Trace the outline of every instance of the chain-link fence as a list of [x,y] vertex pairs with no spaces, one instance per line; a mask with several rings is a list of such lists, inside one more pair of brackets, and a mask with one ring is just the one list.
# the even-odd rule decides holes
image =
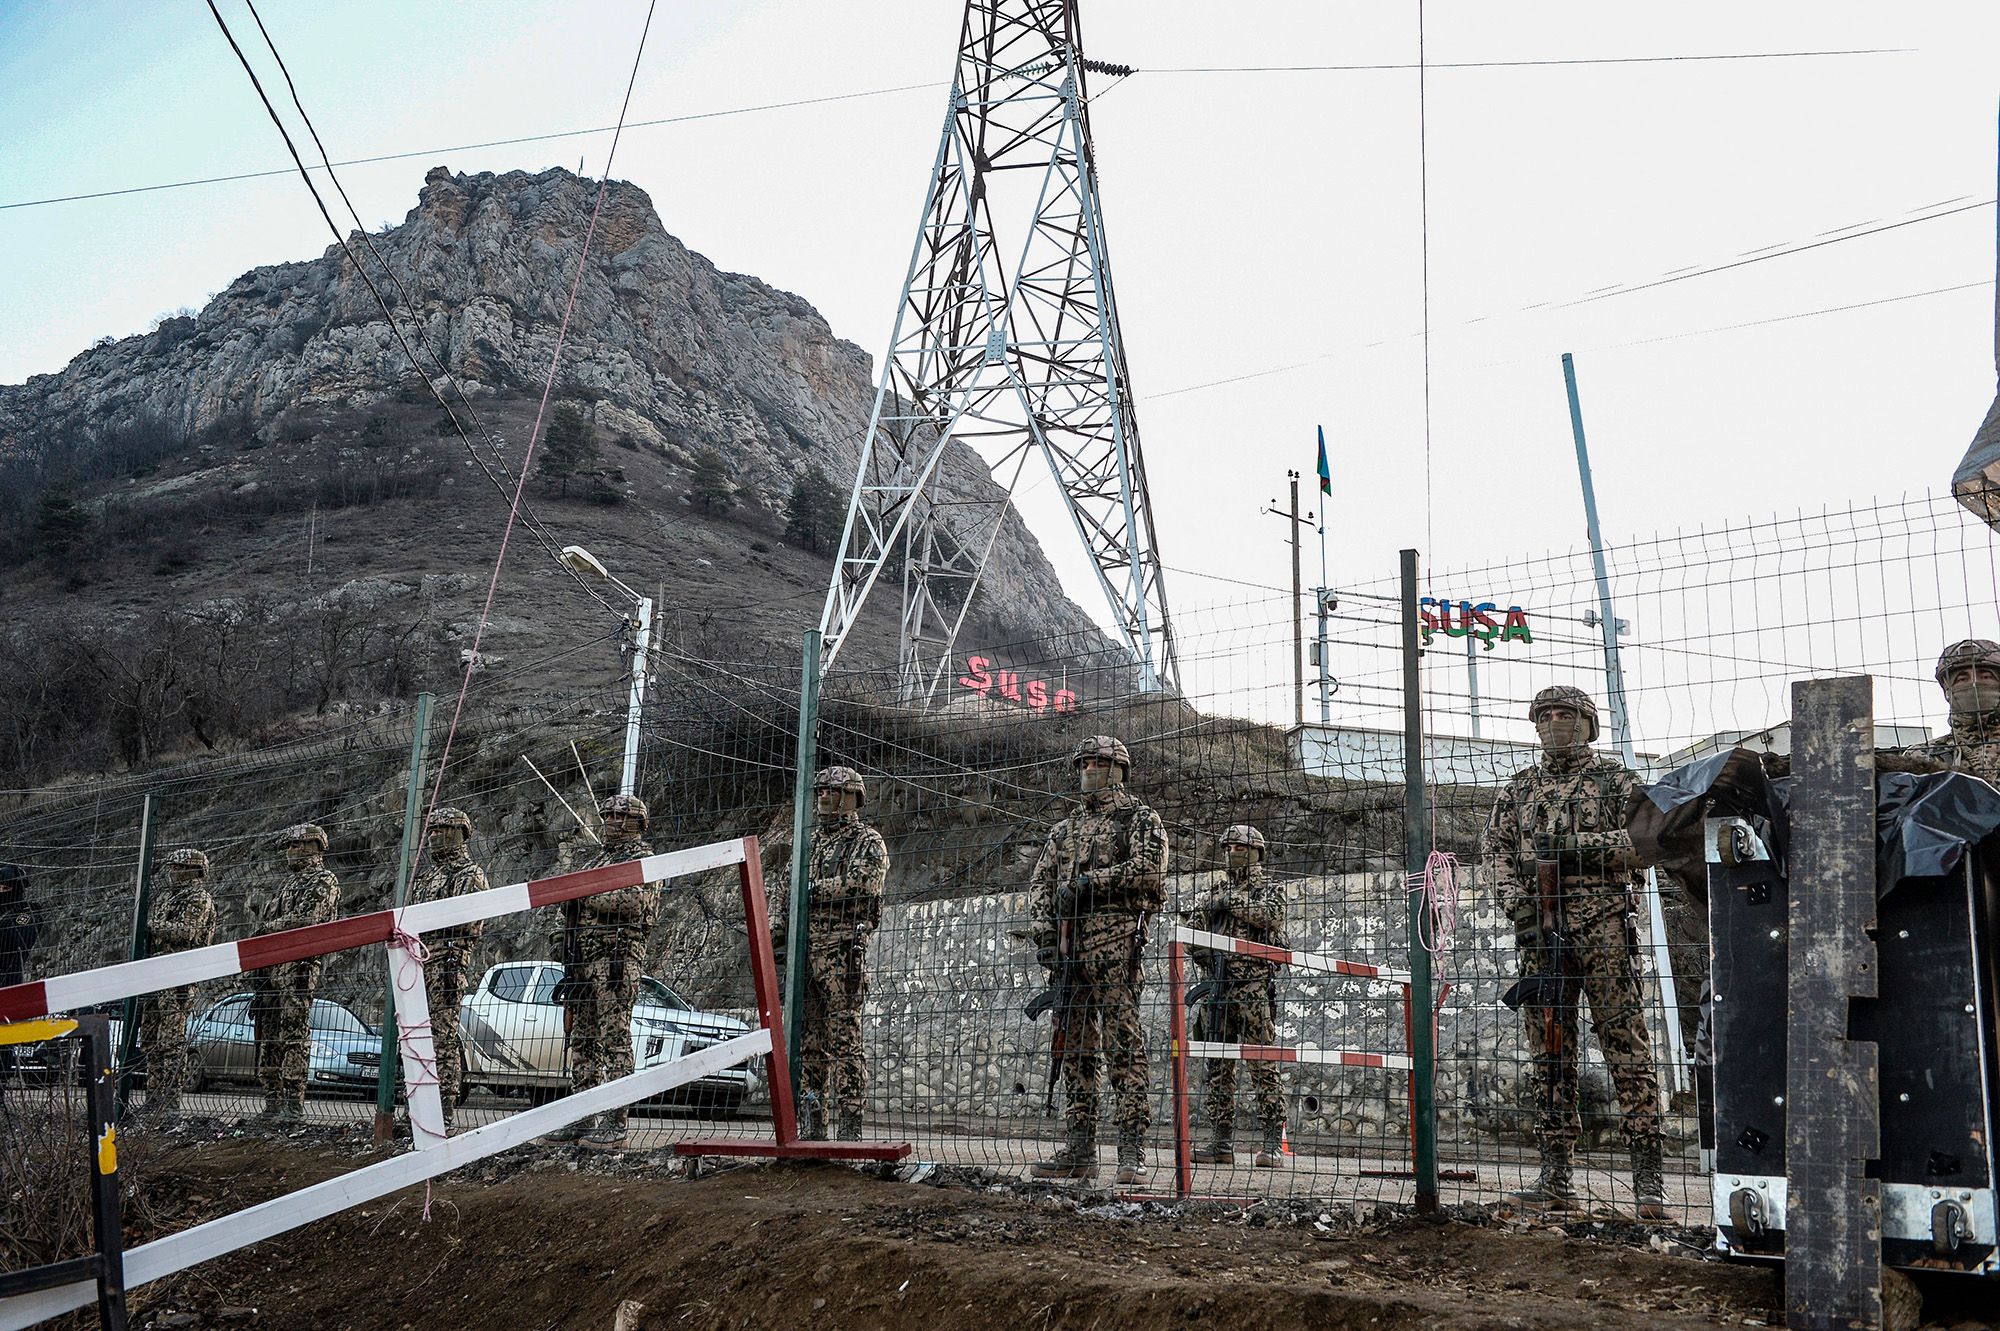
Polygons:
[[[1194,1167],[1194,1193],[1413,1199],[1418,1136],[1434,1129],[1445,1201],[1490,1202],[1533,1181],[1555,1100],[1536,1068],[1554,1069],[1547,1003],[1504,1004],[1534,947],[1481,858],[1488,825],[1511,777],[1542,757],[1527,704],[1549,685],[1576,685],[1596,705],[1599,749],[1653,778],[1703,753],[1744,745],[1784,759],[1790,682],[1819,674],[1873,674],[1884,748],[1913,744],[1946,724],[1930,665],[1945,642],[1991,632],[2000,613],[1990,532],[1948,499],[1929,498],[1651,538],[1612,549],[1602,597],[1589,550],[1422,574],[1411,605],[1393,570],[1341,582],[1303,610],[1308,659],[1299,659],[1290,591],[1188,578],[1177,600],[1178,691],[1144,692],[1124,652],[1099,635],[1018,645],[966,629],[957,658],[932,689],[846,660],[822,682],[816,717],[817,764],[855,767],[870,787],[861,813],[884,834],[890,861],[880,922],[850,971],[861,1001],[862,1135],[911,1142],[916,1157],[1020,1173],[1062,1140],[1067,1096],[1050,1049],[1052,1019],[1023,1013],[1046,983],[1034,871],[1054,826],[1081,806],[1074,755],[1081,738],[1115,734],[1132,754],[1127,791],[1160,815],[1170,848],[1159,904],[1131,953],[1146,1071],[1101,1051],[1102,1170],[1143,1104],[1150,1192],[1174,1185],[1176,1049],[1168,969],[1175,926],[1216,924],[1208,905],[1227,887],[1222,835],[1234,823],[1260,829],[1296,964],[1237,971],[1236,988],[1269,1002],[1270,1030],[1211,1000],[1182,1010],[1194,1040],[1232,1046],[1234,1161]],[[398,708],[294,745],[30,797],[0,816],[0,858],[27,865],[41,924],[31,976],[97,966],[129,955],[143,796],[154,791],[154,854],[189,845],[209,851],[221,939],[254,932],[250,901],[283,872],[272,835],[290,822],[320,822],[348,913],[388,905],[397,883],[414,718]],[[1706,952],[1702,883],[1676,865],[1634,878],[1570,831],[1568,892],[1624,875],[1632,884],[1633,936],[1546,969],[1591,1019],[1565,1026],[1577,1067],[1575,1189],[1586,1204],[1631,1207],[1632,1067],[1651,1068],[1672,1215],[1703,1214],[1691,1066]],[[655,849],[756,834],[779,920],[791,879],[801,669],[797,660],[736,659],[671,643],[655,650],[642,730],[640,780]],[[598,829],[593,800],[615,788],[625,718],[622,688],[492,717],[470,708],[440,783],[433,733],[423,791],[473,814],[472,854],[495,884],[546,876],[585,862]],[[463,1129],[568,1089],[559,921],[519,917],[488,926],[466,974]],[[732,873],[677,883],[666,895],[632,1032],[641,1064],[702,1048],[753,1021],[745,924]],[[385,978],[377,949],[329,964],[313,1026],[309,1118],[361,1129],[375,1115]],[[240,1118],[261,1103],[239,982],[197,996],[192,1113]],[[637,1146],[720,1132],[767,1137],[767,1091],[756,1069],[713,1077],[634,1119]],[[1435,1116],[1415,1122],[1411,1054],[1412,893],[1434,968]],[[1421,626],[1422,825],[1413,867],[1406,777],[1405,616]],[[1216,1065],[1185,1061],[1190,1144],[1205,1148],[1222,1113]],[[1600,1030],[1617,990],[1597,988],[1614,951],[1636,982],[1643,1050],[1632,1049],[1634,1020]],[[1271,1168],[1257,1165],[1268,1109],[1271,1068],[1284,1118]],[[1213,976],[1214,952],[1189,949],[1187,981]],[[1623,686],[1607,681],[1607,614]],[[1534,866],[1515,857],[1521,895],[1533,897]]]

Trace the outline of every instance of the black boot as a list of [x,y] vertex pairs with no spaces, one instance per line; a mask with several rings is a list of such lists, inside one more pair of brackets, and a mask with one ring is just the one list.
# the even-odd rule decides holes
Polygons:
[[1636,1143],[1632,1146],[1633,1186],[1637,1214],[1641,1220],[1664,1220],[1668,1218],[1664,1183],[1661,1141],[1656,1138],[1644,1142]]
[[1284,1126],[1281,1124],[1266,1126],[1261,1148],[1254,1157],[1253,1166],[1260,1168],[1278,1168],[1284,1165]]
[[1576,1209],[1570,1154],[1567,1144],[1544,1143],[1540,1149],[1540,1169],[1535,1180],[1525,1188],[1505,1194],[1502,1201],[1522,1209],[1548,1211],[1570,1211]]
[[1064,1142],[1049,1159],[1035,1162],[1030,1169],[1031,1177],[1043,1179],[1093,1179],[1097,1177],[1098,1167],[1094,1132],[1089,1127],[1072,1127],[1067,1130]]
[[1234,1159],[1232,1134],[1226,1127],[1214,1126],[1211,1130],[1209,1142],[1206,1147],[1196,1147],[1191,1154],[1193,1162],[1199,1164],[1233,1164]]
[[1120,1185],[1136,1185],[1145,1183],[1149,1176],[1145,1161],[1142,1135],[1137,1133],[1121,1131],[1118,1146],[1118,1168],[1114,1180]]

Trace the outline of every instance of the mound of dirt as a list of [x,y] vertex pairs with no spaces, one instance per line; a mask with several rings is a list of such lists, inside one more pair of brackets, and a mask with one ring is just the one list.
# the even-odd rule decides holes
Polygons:
[[[821,1326],[945,1331],[989,1327],[1431,1328],[1707,1327],[1783,1323],[1776,1274],[1571,1237],[1448,1220],[1289,1218],[1217,1207],[1183,1211],[1002,1185],[889,1183],[847,1167],[803,1164],[733,1168],[691,1179],[668,1157],[532,1150],[465,1171],[425,1194],[414,1189],[135,1292],[133,1326],[300,1328],[640,1328]],[[147,1161],[144,1206],[154,1221],[175,1228],[222,1206],[239,1206],[353,1166],[353,1152],[241,1140],[166,1152]]]

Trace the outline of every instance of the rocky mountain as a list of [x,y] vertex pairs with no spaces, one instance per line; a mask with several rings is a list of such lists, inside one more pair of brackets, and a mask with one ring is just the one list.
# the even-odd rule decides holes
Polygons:
[[[12,627],[0,670],[48,671],[34,650],[69,631],[65,653],[107,654],[120,631],[150,642],[163,611],[230,620],[253,612],[270,647],[339,619],[376,644],[343,657],[271,654],[258,669],[324,677],[284,705],[323,711],[343,697],[407,689],[423,667],[445,676],[469,641],[505,520],[508,479],[522,460],[599,187],[568,172],[461,175],[435,168],[402,224],[348,240],[361,269],[336,245],[314,260],[251,270],[197,312],[165,319],[148,334],[98,343],[59,372],[0,389],[0,557],[10,566],[0,604]],[[642,189],[617,181],[606,192],[564,345],[554,399],[592,424],[602,452],[572,487],[529,481],[530,529],[516,530],[481,660],[519,667],[604,631],[603,615],[532,539],[585,545],[625,582],[661,596],[666,631],[789,659],[820,608],[831,556],[784,542],[785,507],[796,480],[816,465],[844,496],[873,401],[871,361],[804,301],[749,276],[725,273],[669,235]],[[1063,592],[1033,537],[1010,513],[971,619],[979,645],[1062,638],[1108,645]],[[958,445],[942,467],[947,496],[998,493],[981,459]],[[892,651],[896,609],[887,596],[849,651],[878,658]],[[698,461],[719,454],[738,506],[702,505]],[[144,662],[99,660],[69,683],[113,691]],[[430,393],[442,391],[480,444],[470,457]],[[604,678],[617,662],[554,664],[548,680]],[[137,761],[184,728],[168,724],[157,744],[113,744],[105,758]],[[400,338],[368,288],[371,279],[397,313]],[[15,714],[0,719],[18,732],[42,722]],[[405,338],[426,366],[414,372]]]

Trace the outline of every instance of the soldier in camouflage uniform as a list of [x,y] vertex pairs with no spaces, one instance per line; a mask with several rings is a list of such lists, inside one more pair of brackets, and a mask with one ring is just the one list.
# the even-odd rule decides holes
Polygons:
[[[324,968],[324,957],[313,957],[252,972],[256,1063],[265,1091],[264,1118],[284,1125],[302,1120],[310,1057],[310,1020],[314,998]],[[271,895],[252,905],[259,934],[330,922],[339,913],[338,879],[322,862],[329,843],[325,830],[309,822],[287,828],[277,838],[290,872]]]
[[858,1139],[867,1083],[860,1022],[867,989],[866,954],[868,942],[878,924],[888,863],[886,844],[878,831],[862,820],[858,810],[866,795],[861,775],[847,767],[831,767],[819,773],[814,782],[817,821],[808,849],[807,983],[799,1042],[801,1136],[823,1140],[830,1110],[841,1141]]
[[[178,1112],[189,1071],[187,1028],[194,1011],[195,985],[181,985],[158,991],[143,999],[139,1038],[147,1066],[146,1117],[158,1117]],[[163,864],[168,888],[150,903],[147,921],[149,955],[157,956],[210,945],[216,932],[216,908],[205,882],[210,865],[205,853],[195,848],[172,851]]]
[[1962,771],[2000,786],[2000,642],[1971,638],[1949,646],[1939,658],[1934,675],[1946,695],[1951,712],[1948,733],[1910,748],[1904,752],[1926,758],[1946,769]]
[[[580,1092],[634,1072],[631,1018],[646,965],[649,937],[661,911],[661,883],[643,883],[565,903],[567,950],[563,991],[570,1026],[569,1049],[573,1090]],[[599,802],[603,841],[595,854],[574,867],[579,871],[627,862],[653,853],[643,837],[649,818],[646,802],[634,795],[610,795]],[[595,1149],[616,1150],[626,1145],[628,1110],[622,1106],[547,1134],[550,1141],[575,1141]]]
[[[1267,841],[1257,828],[1239,823],[1228,828],[1221,841],[1227,864],[1226,877],[1191,915],[1196,928],[1274,947],[1286,947],[1284,885],[1263,870]],[[1190,953],[1209,994],[1195,1010],[1201,1040],[1267,1046],[1275,1043],[1275,979],[1279,962],[1196,947]],[[1209,1145],[1192,1152],[1196,1163],[1229,1164],[1234,1162],[1233,1137],[1238,1059],[1220,1058],[1207,1060],[1204,1103],[1210,1129]],[[1256,1167],[1274,1168],[1282,1166],[1285,1116],[1277,1062],[1250,1060],[1249,1074],[1262,1128],[1262,1146],[1253,1158]]]
[[1054,980],[1066,960],[1073,963],[1060,1072],[1066,1088],[1065,1142],[1051,1157],[1032,1166],[1036,1178],[1091,1178],[1097,1175],[1098,1051],[1105,1047],[1116,1108],[1119,1184],[1142,1183],[1146,1177],[1143,1142],[1150,1120],[1146,1052],[1139,1014],[1140,964],[1148,916],[1162,904],[1169,844],[1160,815],[1123,789],[1131,761],[1125,745],[1112,736],[1094,736],[1080,743],[1075,759],[1084,796],[1082,808],[1051,830],[1033,870],[1034,925],[1031,937]]
[[[461,1008],[474,951],[485,925],[482,920],[425,935],[424,979],[434,1045],[436,1071],[446,1131],[451,1127],[462,1091],[463,1062],[462,1055]],[[438,807],[427,816],[427,863],[410,887],[407,902],[412,905],[484,891],[489,885],[482,867],[471,859],[467,849],[473,826],[469,815],[458,808]]]
[[[1528,712],[1542,743],[1542,761],[1514,775],[1496,802],[1481,844],[1482,873],[1515,926],[1523,985],[1521,1009],[1531,1050],[1540,1172],[1535,1182],[1507,1199],[1526,1208],[1571,1209],[1574,1205],[1570,1154],[1580,1129],[1577,1105],[1579,1042],[1578,993],[1588,997],[1593,1028],[1619,1100],[1633,1162],[1635,1198],[1641,1218],[1665,1219],[1659,1084],[1650,1049],[1637,966],[1636,881],[1640,867],[1624,824],[1624,811],[1638,781],[1630,769],[1588,747],[1599,735],[1595,703],[1579,689],[1559,685],[1538,692]],[[1538,844],[1559,862],[1558,938],[1544,936],[1536,867]],[[1563,974],[1551,974],[1551,950],[1559,951]]]

